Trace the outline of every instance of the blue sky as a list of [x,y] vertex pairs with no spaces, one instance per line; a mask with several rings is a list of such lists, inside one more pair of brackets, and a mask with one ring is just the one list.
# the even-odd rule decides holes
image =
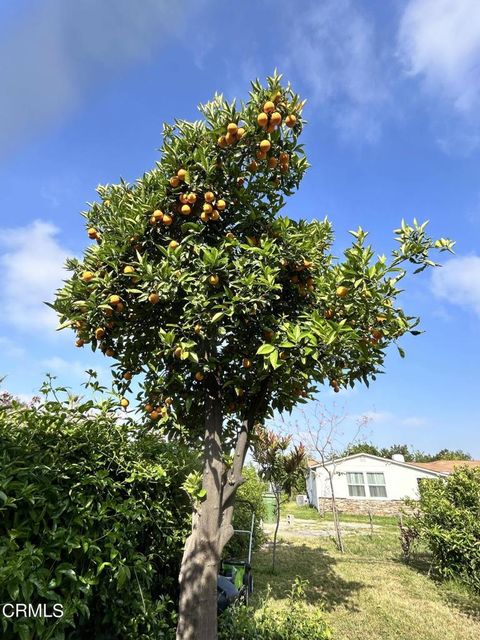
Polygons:
[[[0,373],[8,376],[3,386],[24,398],[34,394],[47,370],[77,390],[85,368],[94,367],[108,380],[108,366],[102,357],[74,347],[71,333],[55,333],[56,319],[42,301],[49,300],[65,275],[62,268],[66,255],[80,255],[87,242],[80,213],[95,196],[95,185],[125,179],[132,181],[158,159],[162,121],[197,118],[196,105],[221,90],[228,98],[246,98],[250,78],[264,77],[277,67],[307,100],[304,141],[312,167],[286,209],[291,217],[330,217],[336,230],[338,251],[348,243],[347,231],[360,225],[369,230],[374,247],[381,253],[393,248],[392,231],[403,218],[429,219],[431,234],[456,239],[456,251],[435,274],[425,273],[406,283],[405,305],[408,312],[421,315],[424,335],[402,341],[408,356],[402,361],[393,349],[387,358],[386,371],[370,389],[360,388],[335,396],[339,413],[346,413],[345,440],[352,434],[356,416],[369,415],[366,437],[381,446],[400,441],[428,451],[461,447],[480,459],[479,375],[480,345],[480,7],[478,0],[304,0],[300,2],[245,0],[237,6],[224,1],[94,0],[61,1],[8,0],[0,5],[0,223]],[[318,398],[331,408],[334,395],[326,389]]]

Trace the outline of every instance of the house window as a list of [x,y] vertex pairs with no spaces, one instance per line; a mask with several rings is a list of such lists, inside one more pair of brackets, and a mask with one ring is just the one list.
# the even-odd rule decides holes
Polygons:
[[363,473],[354,472],[346,473],[348,488],[349,496],[354,497],[366,497],[364,478]]
[[370,497],[387,497],[384,473],[367,473],[367,482],[369,487],[369,491]]

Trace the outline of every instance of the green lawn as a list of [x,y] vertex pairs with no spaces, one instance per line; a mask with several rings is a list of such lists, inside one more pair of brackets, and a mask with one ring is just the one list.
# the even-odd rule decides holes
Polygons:
[[[334,631],[334,640],[478,640],[480,636],[480,597],[474,597],[464,589],[450,584],[437,583],[427,576],[429,561],[427,553],[418,553],[408,567],[401,558],[397,529],[387,519],[386,526],[376,529],[373,536],[358,533],[345,537],[346,553],[340,554],[331,538],[310,538],[282,540],[277,553],[278,562],[276,575],[271,575],[271,549],[265,548],[255,554],[253,563],[255,579],[255,599],[260,600],[271,589],[271,607],[284,605],[284,595],[296,574],[310,582],[307,595],[309,602],[323,608],[327,619]],[[294,515],[299,518],[300,509]]]

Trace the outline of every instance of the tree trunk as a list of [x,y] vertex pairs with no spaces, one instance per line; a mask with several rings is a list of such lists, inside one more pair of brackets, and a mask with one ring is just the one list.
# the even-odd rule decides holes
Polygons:
[[277,536],[279,527],[280,519],[280,493],[275,490],[276,504],[276,525],[274,533],[273,547],[272,562],[272,573],[276,572],[275,571],[276,556]]
[[195,508],[192,523],[192,532],[186,543],[181,565],[179,580],[180,585],[179,618],[177,629],[177,640],[217,640],[217,577],[221,553],[226,541],[221,529],[223,509],[222,504],[223,467],[221,442],[222,426],[222,417],[218,383],[212,378],[206,392],[205,442],[202,487],[206,492],[205,500]]
[[340,552],[343,553],[344,551],[343,539],[340,525],[340,521],[335,496],[333,481],[332,475],[330,471],[327,471],[329,478],[331,494],[331,498],[332,510],[334,525],[337,541],[337,545]]
[[179,619],[177,629],[177,640],[215,640],[217,636],[217,583],[218,565],[220,556],[216,540],[209,540],[199,533],[192,533],[187,542],[182,561],[180,579]]
[[235,448],[233,464],[231,469],[225,470],[223,461],[222,442],[223,415],[221,410],[220,381],[212,374],[206,382],[206,399],[204,453],[202,487],[207,492],[204,501],[195,507],[192,520],[192,532],[186,542],[179,575],[180,594],[179,605],[179,615],[176,636],[177,640],[217,640],[217,577],[222,551],[234,532],[231,522],[236,491],[243,481],[241,474],[248,446],[249,434],[253,426],[256,413],[265,394],[266,383],[262,383],[261,392],[254,399],[239,431]]

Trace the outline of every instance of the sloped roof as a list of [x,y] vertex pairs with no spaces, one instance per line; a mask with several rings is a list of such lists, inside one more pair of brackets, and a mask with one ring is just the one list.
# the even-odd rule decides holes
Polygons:
[[424,462],[406,463],[410,465],[442,473],[452,473],[456,469],[463,467],[473,468],[480,467],[480,460],[437,460],[430,462]]
[[451,472],[435,468],[429,468],[427,465],[432,463],[409,463],[402,461],[382,457],[367,453],[361,452],[352,455],[326,461],[324,465],[320,462],[317,462],[310,460],[308,465],[310,469],[312,469],[323,466],[329,466],[331,465],[340,463],[346,460],[353,459],[360,457],[365,457],[382,461],[386,463],[408,468],[416,468],[436,476],[439,474],[444,475]]

